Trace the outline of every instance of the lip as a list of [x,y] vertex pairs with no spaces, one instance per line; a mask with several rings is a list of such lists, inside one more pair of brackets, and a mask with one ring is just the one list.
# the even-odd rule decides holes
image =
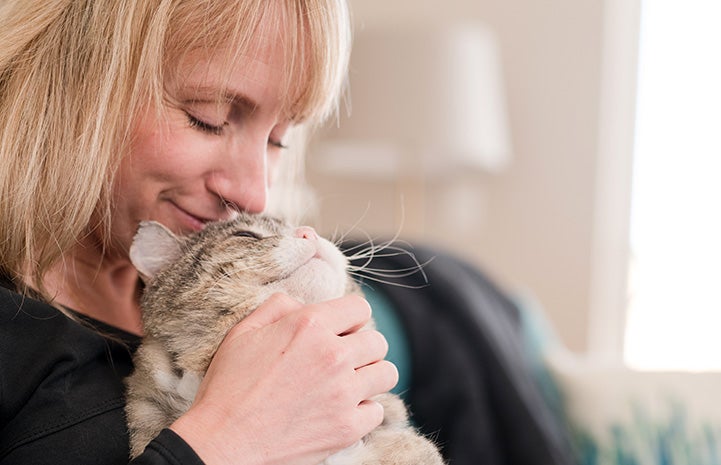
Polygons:
[[183,227],[192,231],[196,232],[204,229],[205,225],[210,222],[215,220],[214,219],[201,217],[189,212],[178,205],[172,201],[168,201],[174,208],[178,212],[178,216]]

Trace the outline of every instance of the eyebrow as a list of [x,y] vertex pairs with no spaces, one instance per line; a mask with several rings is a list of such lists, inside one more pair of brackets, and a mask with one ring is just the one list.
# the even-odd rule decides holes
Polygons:
[[[260,108],[260,105],[254,100],[241,92],[237,92],[227,89],[220,91],[212,87],[202,86],[195,86],[191,88],[200,96],[187,99],[186,102],[216,102],[214,96],[220,95],[222,98],[222,102],[238,106],[244,110],[249,112],[253,112]],[[298,124],[303,122],[305,118],[298,115],[286,116],[287,121],[293,124]]]
[[189,102],[216,102],[216,96],[221,96],[221,100],[223,103],[227,103],[239,106],[247,110],[253,111],[257,110],[260,106],[257,102],[243,93],[226,90],[220,91],[212,87],[192,86],[191,88],[193,93],[198,94],[185,100]]
[[232,104],[237,106],[242,107],[247,110],[254,111],[258,109],[260,105],[248,96],[242,94],[229,92],[223,92],[224,101]]

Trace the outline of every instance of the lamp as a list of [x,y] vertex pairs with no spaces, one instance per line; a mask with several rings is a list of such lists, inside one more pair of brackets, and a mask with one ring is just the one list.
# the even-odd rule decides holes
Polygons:
[[338,122],[321,131],[314,146],[315,166],[326,172],[378,178],[415,175],[430,180],[469,170],[495,173],[503,169],[510,159],[510,146],[498,48],[493,34],[480,24],[466,23],[438,27],[407,29],[370,29],[357,31],[350,66],[350,112],[340,114]]

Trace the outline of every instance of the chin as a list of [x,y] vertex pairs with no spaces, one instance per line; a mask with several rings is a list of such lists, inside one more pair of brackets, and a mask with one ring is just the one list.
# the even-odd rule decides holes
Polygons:
[[275,283],[278,291],[284,292],[302,302],[308,304],[329,300],[341,297],[344,295],[346,287],[346,278],[344,270],[339,273],[337,269],[322,259],[317,258],[313,258],[286,278]]

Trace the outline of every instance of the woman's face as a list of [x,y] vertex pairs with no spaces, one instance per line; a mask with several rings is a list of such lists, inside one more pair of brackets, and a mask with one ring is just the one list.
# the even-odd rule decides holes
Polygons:
[[176,233],[188,233],[201,230],[206,222],[228,218],[234,210],[261,212],[265,208],[270,180],[284,148],[284,139],[291,123],[282,112],[281,88],[282,50],[270,41],[271,45],[261,48],[257,54],[240,58],[230,74],[218,59],[203,59],[190,54],[180,65],[174,79],[165,84],[169,96],[164,104],[165,118],[158,118],[158,113],[152,108],[137,118],[130,153],[124,159],[114,188],[113,235],[114,242],[127,250],[140,220],[154,220],[160,222]]

